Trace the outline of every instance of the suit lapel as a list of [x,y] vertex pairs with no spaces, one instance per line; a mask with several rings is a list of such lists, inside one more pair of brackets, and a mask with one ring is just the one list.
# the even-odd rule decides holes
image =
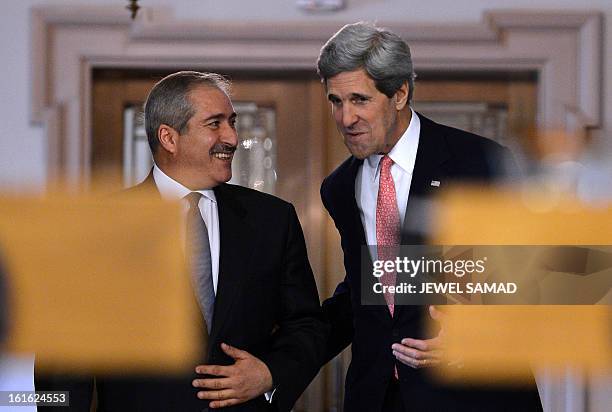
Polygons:
[[[444,165],[450,157],[445,137],[436,124],[422,115],[418,114],[421,124],[419,142],[407,204],[401,239],[401,245],[420,245],[426,242],[423,225],[426,221],[427,201],[439,187],[431,184],[437,182],[443,187],[445,174]],[[398,319],[410,312],[418,314],[413,307],[408,307],[404,305],[398,305],[395,309],[394,319]]]
[[[219,220],[220,240],[219,273],[212,329],[209,338],[210,342],[214,342],[229,314],[233,303],[241,287],[245,283],[240,279],[247,274],[246,268],[250,259],[249,250],[252,254],[253,248],[249,246],[254,240],[255,231],[247,218],[247,210],[234,196],[230,186],[224,184],[214,188],[218,211]],[[138,185],[128,189],[128,193],[155,193],[162,199],[153,177],[152,169],[146,179]],[[213,346],[209,342],[207,359]],[[199,307],[195,293],[193,302]]]
[[223,184],[214,189],[217,202],[219,219],[220,241],[219,271],[213,323],[209,341],[214,342],[227,319],[231,311],[231,307],[244,283],[244,276],[248,275],[247,266],[253,251],[252,244],[255,240],[255,231],[247,217],[248,211],[236,198],[232,192],[231,186]]
[[359,247],[366,244],[366,237],[355,195],[355,182],[358,171],[363,161],[352,157],[345,173],[341,175],[341,183],[337,199],[344,204],[338,209],[347,212],[345,216],[348,220],[346,226],[350,233],[349,239],[356,241]]
[[407,204],[401,239],[401,244],[405,245],[416,244],[421,244],[425,241],[422,231],[425,218],[424,214],[426,206],[422,203],[435,193],[439,186],[435,186],[436,182],[443,186],[446,173],[443,166],[450,157],[445,138],[434,122],[419,114],[421,125],[419,144]]

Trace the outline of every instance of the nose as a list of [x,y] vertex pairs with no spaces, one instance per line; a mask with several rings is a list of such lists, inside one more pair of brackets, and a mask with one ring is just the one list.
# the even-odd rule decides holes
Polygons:
[[358,121],[358,117],[353,106],[349,104],[345,104],[342,108],[341,114],[342,118],[342,124],[344,128],[348,128],[352,126]]
[[221,137],[221,141],[226,144],[230,145],[235,146],[238,144],[238,137],[236,129],[229,124],[225,124],[227,125],[225,126]]

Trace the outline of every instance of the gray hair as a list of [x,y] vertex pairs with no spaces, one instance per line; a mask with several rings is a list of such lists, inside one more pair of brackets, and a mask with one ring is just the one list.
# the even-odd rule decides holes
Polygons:
[[144,105],[144,120],[147,137],[152,153],[155,154],[159,144],[157,136],[159,127],[163,124],[170,126],[180,134],[184,133],[188,123],[195,111],[189,99],[189,93],[198,86],[205,86],[217,88],[229,95],[230,82],[221,75],[213,73],[204,73],[193,71],[181,71],[166,76],[155,85],[150,92]]
[[390,99],[404,83],[408,81],[409,89],[408,101],[412,101],[415,74],[413,68],[409,46],[399,36],[388,30],[366,22],[358,22],[346,25],[330,38],[322,48],[317,61],[317,71],[323,83],[327,83],[328,79],[340,73],[362,69],[374,80],[376,88]]

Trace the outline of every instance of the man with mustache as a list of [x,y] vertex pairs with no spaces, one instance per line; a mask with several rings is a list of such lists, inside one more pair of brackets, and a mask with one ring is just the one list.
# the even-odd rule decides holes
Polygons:
[[[322,321],[316,285],[308,260],[302,230],[293,206],[275,197],[242,187],[226,184],[231,177],[231,163],[238,141],[235,125],[236,115],[228,95],[229,82],[221,76],[211,73],[179,72],[162,79],[151,91],[145,104],[145,127],[156,165],[150,175],[136,190],[154,184],[163,199],[182,199],[188,210],[187,225],[200,224],[208,235],[209,247],[195,252],[209,254],[209,279],[196,280],[196,291],[203,311],[209,342],[208,355],[195,369],[196,375],[193,380],[169,384],[119,385],[119,390],[102,382],[103,395],[99,400],[101,410],[203,410],[210,401],[210,408],[244,411],[290,410],[297,399],[317,373],[321,356],[319,345],[325,337],[326,329]],[[127,399],[116,402],[119,393],[128,393]],[[132,402],[133,408],[125,408],[125,402]]]
[[[391,294],[380,297],[380,305],[362,305],[362,272],[371,274],[372,261],[376,256],[362,256],[363,245],[375,245],[369,250],[380,259],[400,245],[421,244],[425,238],[416,231],[423,216],[418,201],[432,195],[438,187],[447,187],[454,180],[491,181],[498,173],[496,160],[506,155],[507,150],[492,141],[473,134],[438,124],[413,111],[410,106],[414,89],[414,76],[409,46],[394,33],[367,23],[355,23],[343,27],[322,47],[317,63],[318,72],[324,85],[336,125],[352,155],[324,180],[321,187],[321,197],[340,234],[346,275],[331,298],[324,302],[323,309],[332,325],[326,359],[331,359],[352,343],[352,358],[346,379],[344,411],[480,411],[501,410],[524,411],[542,410],[534,380],[525,387],[515,388],[441,385],[426,374],[426,368],[437,365],[442,359],[442,334],[428,337],[421,322],[427,312],[436,320],[441,320],[442,314],[435,307],[399,306]],[[394,273],[387,273],[381,279],[383,284],[395,285]]]
[[[314,278],[308,261],[303,233],[295,211],[291,204],[268,194],[226,183],[232,176],[231,163],[238,141],[235,125],[237,116],[228,95],[229,82],[218,74],[183,71],[166,76],[153,87],[145,104],[145,126],[155,165],[143,183],[129,190],[127,194],[148,191],[158,192],[162,199],[181,201],[185,211],[187,251],[191,259],[196,295],[202,311],[203,331],[208,340],[208,349],[192,373],[184,378],[149,378],[117,377],[97,379],[98,411],[201,411],[218,409],[233,411],[289,411],[319,370],[327,328],[323,321]],[[173,249],[182,245],[167,245]]]

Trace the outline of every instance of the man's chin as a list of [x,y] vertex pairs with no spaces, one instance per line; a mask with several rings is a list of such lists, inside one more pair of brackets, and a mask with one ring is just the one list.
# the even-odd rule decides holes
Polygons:
[[360,160],[362,160],[368,157],[371,153],[368,151],[362,148],[347,146],[348,149],[351,154],[351,155]]
[[218,184],[226,183],[230,181],[232,177],[232,175],[231,171],[228,173],[226,173],[218,175],[215,180],[219,183]]

